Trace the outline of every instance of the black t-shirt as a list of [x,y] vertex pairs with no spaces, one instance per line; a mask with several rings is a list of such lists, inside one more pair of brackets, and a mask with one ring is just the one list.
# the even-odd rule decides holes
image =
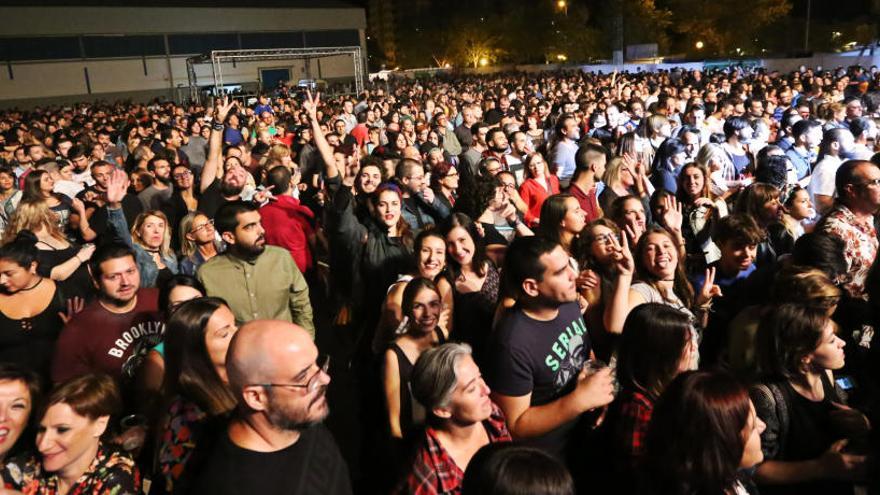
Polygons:
[[216,179],[209,187],[204,190],[198,200],[199,211],[205,213],[209,218],[213,219],[219,207],[226,203],[227,201],[222,195],[220,189],[221,183],[220,179]]
[[[84,189],[76,197],[83,201],[87,209],[93,210],[89,219],[90,227],[98,236],[95,242],[99,242],[105,239],[105,235],[108,231],[108,221],[107,212],[102,203],[100,206],[96,203],[92,201],[86,201],[87,192],[91,191],[100,195],[102,193],[92,186]],[[126,193],[121,202],[124,215],[129,226],[133,225],[138,215],[143,211],[143,207],[137,196],[129,193]]]
[[[516,397],[531,394],[530,406],[539,406],[552,402],[573,390],[579,373],[591,353],[591,345],[588,333],[577,302],[562,304],[556,318],[550,321],[540,321],[530,318],[518,307],[509,310],[494,332],[490,355],[494,356],[488,375],[490,387],[500,394]],[[576,421],[572,421],[543,436],[528,440],[526,443],[539,447],[562,459],[570,432],[575,427]]]
[[348,469],[331,435],[322,424],[303,430],[298,441],[287,448],[274,452],[258,452],[245,449],[232,443],[225,428],[221,429],[212,441],[200,442],[192,459],[187,465],[182,482],[175,485],[175,493],[225,495],[255,494],[268,495],[325,495],[350,495],[352,491]]

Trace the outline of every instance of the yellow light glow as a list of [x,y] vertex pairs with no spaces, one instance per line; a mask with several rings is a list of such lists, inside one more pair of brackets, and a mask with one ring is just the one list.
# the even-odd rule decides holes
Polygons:
[[489,62],[487,58],[483,57],[484,58],[480,58],[479,62],[480,66],[487,66]]
[[697,49],[701,49],[704,47],[704,43],[701,41],[697,41],[695,45],[695,46]]
[[567,4],[566,0],[558,0],[557,4],[558,8],[563,9],[565,8]]
[[567,60],[567,56],[564,54],[558,54],[556,58],[561,61],[565,61]]

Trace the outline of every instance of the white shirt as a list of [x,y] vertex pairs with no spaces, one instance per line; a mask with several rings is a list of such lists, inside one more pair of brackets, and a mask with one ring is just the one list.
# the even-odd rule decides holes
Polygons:
[[839,158],[831,155],[825,155],[821,161],[816,165],[811,176],[810,181],[807,187],[812,203],[817,205],[815,197],[817,194],[832,197],[835,195],[835,177],[838,169],[842,162]]
[[75,198],[78,193],[84,189],[83,185],[77,182],[64,180],[57,180],[54,185],[53,190],[54,192],[63,194],[71,199]]
[[853,154],[854,152],[854,159],[860,160],[864,160],[868,161],[872,158],[874,154],[872,150],[865,145],[856,143],[854,146]]

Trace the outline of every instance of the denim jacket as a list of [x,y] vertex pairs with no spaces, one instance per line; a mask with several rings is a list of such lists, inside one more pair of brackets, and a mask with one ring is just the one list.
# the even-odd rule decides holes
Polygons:
[[[107,207],[108,222],[118,238],[134,250],[136,262],[140,273],[141,288],[155,287],[157,278],[160,270],[154,261],[151,253],[138,244],[133,243],[129,228],[122,209],[112,209]],[[166,256],[162,256],[162,260],[166,267],[173,273],[178,274],[178,264],[177,257],[173,254]]]

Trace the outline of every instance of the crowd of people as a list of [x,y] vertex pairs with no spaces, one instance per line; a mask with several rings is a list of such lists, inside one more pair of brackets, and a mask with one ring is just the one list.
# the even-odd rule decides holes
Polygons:
[[95,103],[0,112],[0,474],[5,490],[27,494],[194,494],[273,493],[538,494],[611,493],[699,495],[880,493],[877,439],[871,427],[880,397],[878,220],[880,205],[880,71],[856,67],[827,71],[804,69],[788,73],[748,70],[462,75],[382,82],[357,95],[260,95],[254,104],[225,96],[201,103]]

